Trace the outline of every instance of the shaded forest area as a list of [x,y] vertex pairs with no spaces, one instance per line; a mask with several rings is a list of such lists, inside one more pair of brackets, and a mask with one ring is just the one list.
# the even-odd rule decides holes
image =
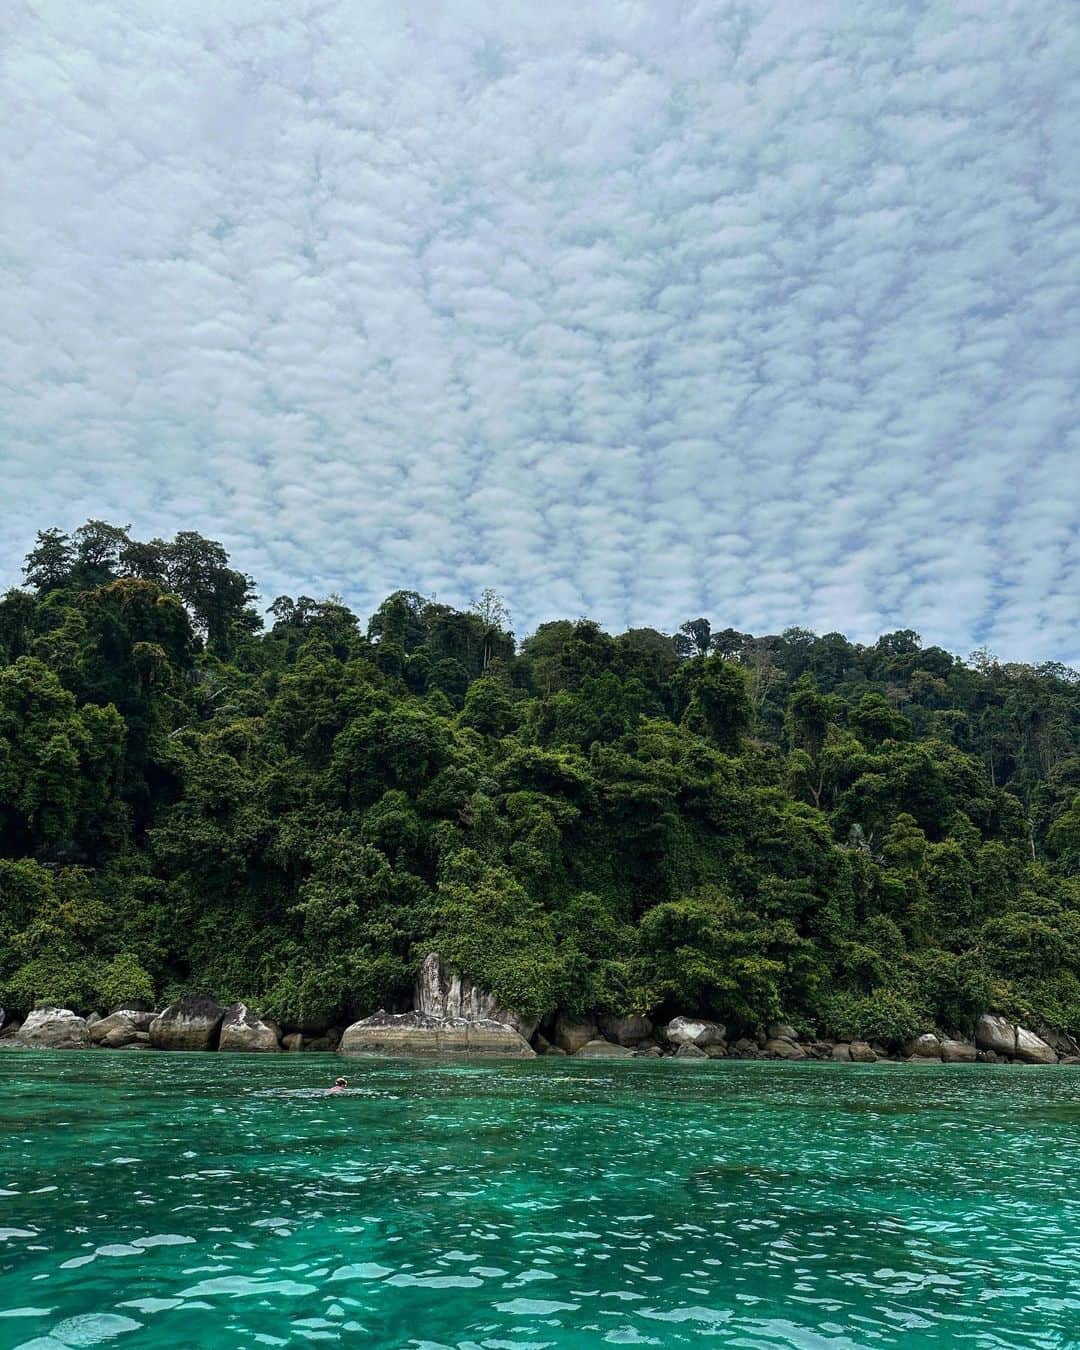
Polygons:
[[827,1036],[896,1039],[930,1027],[964,1029],[987,1007],[1027,1024],[1080,1032],[1080,680],[1062,665],[1001,664],[985,651],[963,661],[903,630],[867,646],[798,629],[760,638],[693,619],[672,636],[644,628],[612,636],[590,620],[548,622],[518,645],[503,606],[489,591],[466,613],[404,591],[388,597],[364,626],[339,600],[280,597],[260,616],[251,579],[230,567],[224,548],[191,532],[140,544],[125,529],[92,520],[75,532],[43,531],[26,559],[25,584],[0,600],[0,1003],[21,1010],[46,1002],[86,1011],[198,988],[225,1002],[243,1000],[285,1023],[314,1029],[406,1003],[417,963],[432,949],[520,1012],[699,1012],[747,1029],[781,1017]]

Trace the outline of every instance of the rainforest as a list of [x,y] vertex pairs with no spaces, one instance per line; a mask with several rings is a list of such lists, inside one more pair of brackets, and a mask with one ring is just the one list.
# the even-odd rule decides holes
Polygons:
[[523,1014],[698,1012],[746,1029],[780,1018],[822,1036],[895,1038],[967,1026],[984,1009],[1058,1031],[1080,1031],[1080,679],[1064,665],[1003,663],[984,650],[963,660],[904,629],[865,645],[796,628],[757,637],[703,618],[612,634],[587,618],[547,622],[519,642],[493,591],[462,611],[404,589],[389,596],[365,622],[337,598],[279,597],[260,614],[254,584],[215,542],[194,532],[139,543],[122,527],[91,520],[71,534],[45,529],[28,552],[23,580],[0,600],[0,1004],[22,1012],[46,1003],[83,1011],[163,1002],[188,989],[247,1003],[283,1023],[312,1029],[407,1005],[418,964],[431,949]]

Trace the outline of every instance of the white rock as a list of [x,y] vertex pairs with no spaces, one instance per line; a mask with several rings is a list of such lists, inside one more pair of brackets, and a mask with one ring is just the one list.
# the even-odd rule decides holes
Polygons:
[[433,952],[425,958],[416,981],[414,996],[415,1011],[425,1015],[451,1021],[460,1020],[498,1021],[516,1031],[526,1040],[530,1040],[538,1024],[538,1019],[525,1017],[511,1010],[503,1008],[496,998],[445,965],[438,954]]
[[86,1020],[68,1009],[48,1008],[38,1008],[29,1013],[16,1037],[18,1043],[35,1048],[72,1049],[84,1049],[90,1047],[89,1032]]
[[1056,1063],[1058,1057],[1053,1048],[1031,1031],[1019,1026],[1016,1029],[1016,1042],[1015,1057],[1023,1062],[1033,1064],[1051,1064]]
[[663,1029],[663,1033],[668,1042],[676,1046],[691,1044],[704,1050],[708,1045],[720,1044],[725,1041],[726,1029],[723,1025],[710,1021],[677,1016]]

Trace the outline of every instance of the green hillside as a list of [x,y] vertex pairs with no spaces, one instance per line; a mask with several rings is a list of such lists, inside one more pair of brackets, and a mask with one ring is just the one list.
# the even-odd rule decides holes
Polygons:
[[965,662],[903,630],[865,646],[796,629],[760,638],[692,620],[672,637],[647,628],[611,636],[590,620],[549,622],[519,644],[490,592],[468,613],[399,591],[364,624],[337,600],[279,597],[263,619],[252,606],[253,586],[218,545],[193,533],[139,544],[118,528],[91,521],[70,537],[46,530],[28,557],[24,584],[0,600],[0,1003],[22,1011],[45,1000],[86,1011],[138,997],[160,1001],[183,987],[250,1002],[287,1025],[314,1027],[406,1003],[418,960],[433,947],[512,1007],[527,1013],[648,1010],[710,1013],[739,1028],[781,1017],[828,1035],[898,1037],[926,1026],[961,1028],[986,1007],[1030,1024],[1080,1031],[1080,681],[1066,667],[1001,664],[985,652]]

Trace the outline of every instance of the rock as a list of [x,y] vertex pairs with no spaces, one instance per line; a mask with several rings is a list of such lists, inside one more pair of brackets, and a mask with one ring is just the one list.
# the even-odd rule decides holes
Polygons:
[[86,1016],[86,1020],[88,1028],[93,1026],[98,1022],[102,1020],[101,1015],[95,1012],[92,1012]]
[[976,1060],[980,1063],[995,1063],[1002,1062],[1002,1057],[998,1056],[993,1050],[976,1050]]
[[850,1045],[846,1043],[837,1043],[832,1046],[831,1057],[834,1061],[843,1062],[850,1062],[852,1058],[851,1053]]
[[548,1049],[545,1053],[549,1056],[556,1057],[567,1057],[566,1052],[558,1046],[550,1045]]
[[533,1037],[531,1043],[537,1055],[545,1055],[551,1047],[551,1044],[545,1036],[540,1032],[536,1032]]
[[343,1054],[372,1054],[412,1056],[462,1055],[532,1058],[535,1053],[522,1036],[504,1023],[492,1020],[441,1019],[419,1012],[392,1014],[381,1011],[353,1024],[345,1030],[338,1049]]
[[555,1043],[567,1054],[572,1055],[588,1042],[598,1038],[598,1028],[594,1022],[572,1019],[560,1013],[556,1020],[553,1034]]
[[976,1020],[974,1040],[978,1049],[993,1052],[998,1055],[1010,1057],[1014,1055],[1016,1048],[1016,1027],[1001,1015],[985,1013]]
[[1016,1042],[1015,1057],[1023,1063],[1034,1064],[1052,1064],[1057,1062],[1058,1057],[1053,1048],[1028,1029],[1017,1026],[1016,1031]]
[[776,1058],[793,1061],[806,1059],[806,1054],[802,1047],[785,1038],[771,1038],[766,1041],[764,1049],[766,1055]]
[[109,1016],[119,1014],[130,1020],[139,1032],[148,1032],[152,1023],[158,1015],[157,1011],[138,1008],[123,1008],[113,1009]]
[[726,1035],[726,1029],[723,1025],[706,1020],[677,1016],[662,1031],[669,1043],[677,1046],[692,1044],[703,1050],[710,1045],[724,1043]]
[[663,1053],[659,1045],[655,1043],[639,1043],[634,1052],[637,1057],[661,1057]]
[[1080,1055],[1069,1055],[1064,1057],[1060,1060],[1060,1064],[1067,1066],[1076,1066],[1080,1065]]
[[341,1031],[337,1028],[332,1028],[324,1035],[312,1038],[303,1042],[302,1048],[304,1052],[334,1052],[339,1048],[341,1040]]
[[731,1051],[733,1057],[744,1059],[752,1059],[757,1057],[759,1052],[759,1048],[756,1041],[744,1037],[738,1039],[734,1044]]
[[494,997],[443,964],[439,954],[432,952],[425,958],[416,981],[414,996],[415,1010],[421,1013],[446,1020],[486,1020],[502,1022],[528,1040],[536,1030],[538,1019],[524,1017],[519,1013],[503,1008]]
[[936,1035],[932,1033],[924,1033],[905,1043],[904,1052],[908,1058],[941,1060],[941,1045]]
[[779,1023],[774,1023],[768,1027],[767,1040],[787,1040],[793,1042],[797,1042],[799,1038],[796,1029],[789,1024]]
[[14,1039],[21,1028],[21,1022],[16,1018],[9,1018],[0,1029],[0,1040],[10,1039]]
[[575,1053],[575,1057],[592,1058],[618,1058],[633,1057],[635,1051],[630,1047],[621,1045],[602,1039],[595,1039],[588,1042]]
[[853,1040],[849,1045],[850,1060],[857,1063],[872,1063],[877,1061],[879,1056],[869,1044],[860,1040]]
[[833,1043],[828,1041],[815,1041],[804,1047],[809,1057],[819,1060],[828,1060],[832,1058]]
[[600,1028],[605,1038],[622,1046],[635,1045],[651,1036],[653,1032],[653,1022],[645,1015],[629,1014],[624,1016],[605,1015],[600,1017],[599,1022]]
[[289,1052],[298,1052],[302,1049],[303,1039],[301,1032],[293,1032],[285,1035],[282,1039],[282,1049]]
[[696,1044],[691,1041],[686,1041],[679,1044],[675,1052],[675,1057],[680,1058],[704,1059],[708,1058],[706,1051]]
[[17,1038],[18,1042],[27,1047],[43,1049],[86,1049],[90,1044],[88,1028],[85,1019],[68,1009],[40,1008],[31,1011],[20,1028]]
[[118,1049],[135,1042],[140,1033],[132,1019],[124,1012],[115,1012],[89,1026],[89,1038],[92,1043],[106,1049]]
[[940,1048],[942,1061],[946,1063],[972,1063],[976,1061],[976,1046],[971,1043],[954,1039],[943,1040]]
[[706,1056],[711,1059],[719,1059],[728,1057],[728,1050],[725,1044],[721,1043],[717,1043],[705,1047]]
[[177,1051],[203,1051],[215,1049],[225,1010],[213,1000],[200,994],[185,994],[153,1019],[149,1028],[150,1043],[157,1049]]
[[218,1049],[223,1052],[278,1052],[280,1048],[276,1031],[252,1013],[245,1003],[230,1005],[225,1011],[221,1022]]
[[1071,1036],[1046,1027],[1039,1027],[1037,1033],[1038,1037],[1051,1047],[1062,1060],[1080,1054],[1080,1047]]

